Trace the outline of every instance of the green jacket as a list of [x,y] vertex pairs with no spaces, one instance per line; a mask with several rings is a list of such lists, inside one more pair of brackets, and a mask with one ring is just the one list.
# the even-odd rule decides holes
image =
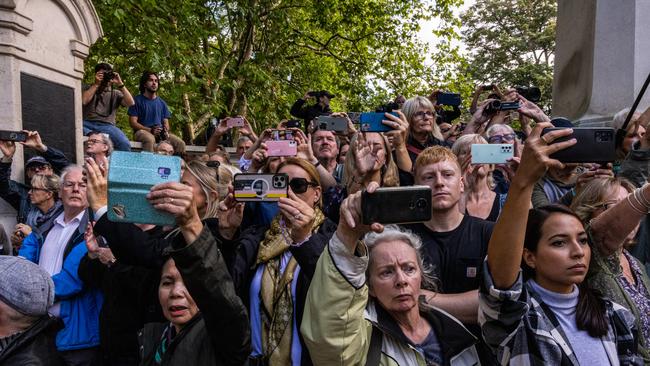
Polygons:
[[[383,366],[425,366],[425,358],[402,333],[393,319],[379,306],[369,299],[365,274],[368,264],[368,256],[359,257],[349,252],[335,234],[320,257],[308,292],[301,329],[304,340],[309,350],[314,365],[366,365],[373,327],[377,327],[382,333],[381,355],[379,364]],[[446,365],[477,365],[480,361],[475,347],[476,339],[457,319],[439,309],[420,305],[420,311],[432,326],[442,346]]]
[[[630,310],[635,318],[636,327],[639,332],[638,354],[643,358],[644,364],[650,365],[650,353],[645,338],[641,333],[642,326],[639,320],[639,312],[634,302],[617,279],[622,270],[619,264],[615,269],[607,263],[607,258],[601,255],[599,251],[592,247],[592,257],[587,280],[590,287],[600,290],[606,298]],[[626,257],[635,261],[642,272],[642,276],[636,280],[642,281],[645,287],[650,290],[650,280],[644,270],[644,265],[631,255]],[[615,253],[611,254],[617,258],[616,263],[618,263],[618,255]]]

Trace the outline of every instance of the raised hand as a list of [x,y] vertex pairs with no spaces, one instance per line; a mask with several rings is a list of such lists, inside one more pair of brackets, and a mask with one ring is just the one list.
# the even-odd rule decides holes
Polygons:
[[288,194],[288,198],[280,198],[278,205],[281,213],[285,219],[285,221],[291,229],[291,233],[290,235],[293,243],[297,243],[306,239],[310,234],[311,228],[315,219],[315,210],[303,201],[290,190]]
[[103,167],[92,158],[85,158],[86,163],[84,167],[87,181],[87,194],[89,205],[93,211],[97,211],[100,208],[108,205],[107,198],[108,185],[107,182],[107,168],[104,162]]
[[357,135],[358,137],[356,143],[356,150],[354,156],[357,169],[357,172],[360,177],[364,178],[371,172],[377,161],[377,157],[372,148],[366,141],[363,133]]
[[38,151],[43,152],[46,150],[46,146],[43,144],[42,140],[38,131],[31,131],[23,130],[27,135],[26,141],[20,143],[24,145],[24,146],[32,148]]
[[15,153],[16,149],[15,143],[12,141],[0,141],[0,150],[5,158],[8,160],[12,159]]
[[241,225],[243,217],[244,204],[236,201],[232,192],[232,187],[230,187],[231,192],[219,204],[219,211],[217,215],[219,222],[219,231],[222,236],[227,239],[232,239],[237,230]]
[[[371,230],[377,232],[382,232],[384,228],[382,224],[376,223],[369,225],[363,225],[361,203],[362,190],[348,196],[342,203],[340,207],[340,218],[336,233],[337,237],[353,252],[357,242],[363,235]],[[380,185],[375,182],[370,182],[366,189],[368,193],[373,193]]]
[[406,141],[407,137],[409,124],[404,114],[399,110],[394,110],[399,116],[395,116],[389,113],[385,113],[386,119],[382,121],[383,124],[388,126],[392,128],[393,130],[386,132],[385,135],[390,138],[392,138],[393,147],[398,148],[406,145]]

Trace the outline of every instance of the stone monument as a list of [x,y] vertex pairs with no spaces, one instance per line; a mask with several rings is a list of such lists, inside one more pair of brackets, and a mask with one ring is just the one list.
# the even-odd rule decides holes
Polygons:
[[[559,0],[557,22],[553,90],[553,116],[563,116],[586,125],[601,125],[610,122],[614,114],[624,108],[632,105],[650,70],[650,42],[648,21],[650,14],[650,1],[637,0],[612,1],[608,0]],[[647,93],[637,109],[643,111],[650,103],[650,97]]]
[[[84,75],[84,62],[91,46],[102,34],[102,28],[97,14],[90,0],[0,0],[0,86],[0,130],[38,130],[46,144],[63,150],[72,161],[79,161],[83,155],[82,146],[82,123],[81,82]],[[0,199],[0,219],[9,235],[15,222],[15,210]],[[19,181],[24,179],[23,167],[24,157],[22,148],[18,147],[12,168],[12,179]]]

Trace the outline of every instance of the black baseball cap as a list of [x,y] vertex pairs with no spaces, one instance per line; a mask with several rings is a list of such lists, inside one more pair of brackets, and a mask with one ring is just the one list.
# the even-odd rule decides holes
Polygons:
[[318,96],[326,96],[331,99],[336,97],[336,95],[330,93],[330,92],[326,90],[322,90],[318,92]]

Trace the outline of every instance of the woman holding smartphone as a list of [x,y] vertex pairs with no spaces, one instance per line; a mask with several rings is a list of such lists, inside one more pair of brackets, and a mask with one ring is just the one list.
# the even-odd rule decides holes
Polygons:
[[487,260],[483,268],[483,283],[479,291],[479,320],[484,338],[501,364],[517,363],[526,364],[577,365],[640,365],[644,363],[637,353],[637,342],[634,317],[627,309],[604,298],[596,291],[583,284],[590,264],[591,250],[586,230],[578,217],[565,206],[550,206],[529,210],[534,183],[541,178],[549,167],[562,168],[563,164],[548,157],[553,153],[575,144],[575,139],[554,143],[555,139],[572,134],[572,129],[554,131],[541,136],[542,130],[553,125],[540,122],[533,130],[526,143],[519,168],[512,182],[507,200],[489,243]]
[[298,330],[301,323],[306,294],[319,256],[336,229],[336,224],[326,218],[320,208],[322,190],[318,173],[312,164],[302,159],[290,157],[281,162],[277,169],[277,174],[286,174],[288,179],[288,197],[280,199],[278,203],[279,212],[268,225],[258,225],[239,230],[242,216],[231,194],[221,205],[218,240],[228,246],[236,246],[238,250],[232,273],[237,292],[249,310],[252,351],[249,361],[249,365],[293,365],[311,365],[311,360],[307,351],[302,345]]

